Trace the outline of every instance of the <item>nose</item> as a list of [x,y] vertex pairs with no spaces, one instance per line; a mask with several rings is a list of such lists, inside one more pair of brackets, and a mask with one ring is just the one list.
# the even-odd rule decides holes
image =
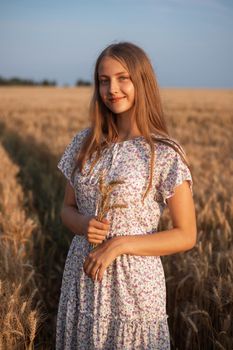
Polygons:
[[118,92],[118,87],[117,83],[115,79],[111,79],[109,83],[109,92],[113,94],[117,92]]

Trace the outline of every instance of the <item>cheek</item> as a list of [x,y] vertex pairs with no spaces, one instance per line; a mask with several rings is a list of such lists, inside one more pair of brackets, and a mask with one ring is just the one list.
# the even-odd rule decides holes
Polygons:
[[134,101],[135,96],[135,92],[134,87],[130,87],[129,90],[129,95],[132,101],[133,99]]
[[99,93],[102,99],[102,100],[106,100],[107,93],[106,89],[107,91],[106,87],[102,87],[104,86],[100,87],[99,88]]
[[104,94],[105,96],[103,89],[104,88],[99,88],[99,94],[102,100],[104,100]]
[[124,88],[126,89],[128,94],[130,95],[132,99],[134,99],[135,93],[134,85],[132,83],[128,85]]

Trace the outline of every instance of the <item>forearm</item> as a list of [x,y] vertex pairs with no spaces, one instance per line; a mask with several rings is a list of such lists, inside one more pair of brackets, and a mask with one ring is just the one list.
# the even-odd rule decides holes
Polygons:
[[137,235],[116,237],[116,247],[118,255],[127,254],[131,255],[148,256],[159,256],[168,255],[188,250],[192,248],[195,244],[196,237],[196,233],[186,232],[177,228],[175,228],[170,230],[158,232],[151,234],[141,235]]
[[75,234],[82,235],[84,235],[85,229],[86,220],[86,216],[83,215],[78,212],[77,207],[67,206],[66,206],[62,208],[61,215],[62,222],[69,230]]

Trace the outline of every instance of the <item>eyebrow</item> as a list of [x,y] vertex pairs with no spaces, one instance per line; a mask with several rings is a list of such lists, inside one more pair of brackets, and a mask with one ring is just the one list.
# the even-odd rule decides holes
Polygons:
[[[115,74],[115,76],[123,74],[128,74],[128,72],[126,71],[122,72],[120,72]],[[99,77],[109,77],[106,75],[99,75]]]

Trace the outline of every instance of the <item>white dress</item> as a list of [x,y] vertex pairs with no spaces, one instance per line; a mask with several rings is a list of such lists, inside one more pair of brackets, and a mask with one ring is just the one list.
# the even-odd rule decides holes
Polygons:
[[[159,256],[140,256],[124,254],[117,257],[105,271],[101,282],[94,282],[83,272],[83,264],[92,247],[84,236],[75,235],[70,246],[64,270],[57,318],[56,341],[56,350],[65,350],[166,350],[170,349],[170,341],[166,309],[166,287],[163,267]],[[109,148],[105,149],[100,159],[95,165],[93,173],[88,176],[82,175],[77,170],[73,179],[70,174],[74,166],[74,158],[90,128],[86,128],[76,134],[66,149],[59,162],[58,167],[74,188],[78,210],[82,215],[95,215],[99,193],[98,182],[100,171],[105,169],[106,177],[106,182],[123,178],[124,183],[115,187],[111,195],[111,204],[118,203],[125,204],[127,208],[115,208],[108,211],[107,218],[110,223],[110,230],[107,239],[117,236],[151,234],[157,231],[159,220],[166,205],[166,199],[174,194],[173,189],[187,179],[192,193],[192,178],[189,169],[183,162],[179,154],[169,146],[156,142],[155,147],[156,156],[153,172],[153,187],[142,204],[142,197],[148,183],[149,173],[150,148],[143,136],[117,143],[112,143]],[[90,166],[89,160],[84,169],[86,173]]]

